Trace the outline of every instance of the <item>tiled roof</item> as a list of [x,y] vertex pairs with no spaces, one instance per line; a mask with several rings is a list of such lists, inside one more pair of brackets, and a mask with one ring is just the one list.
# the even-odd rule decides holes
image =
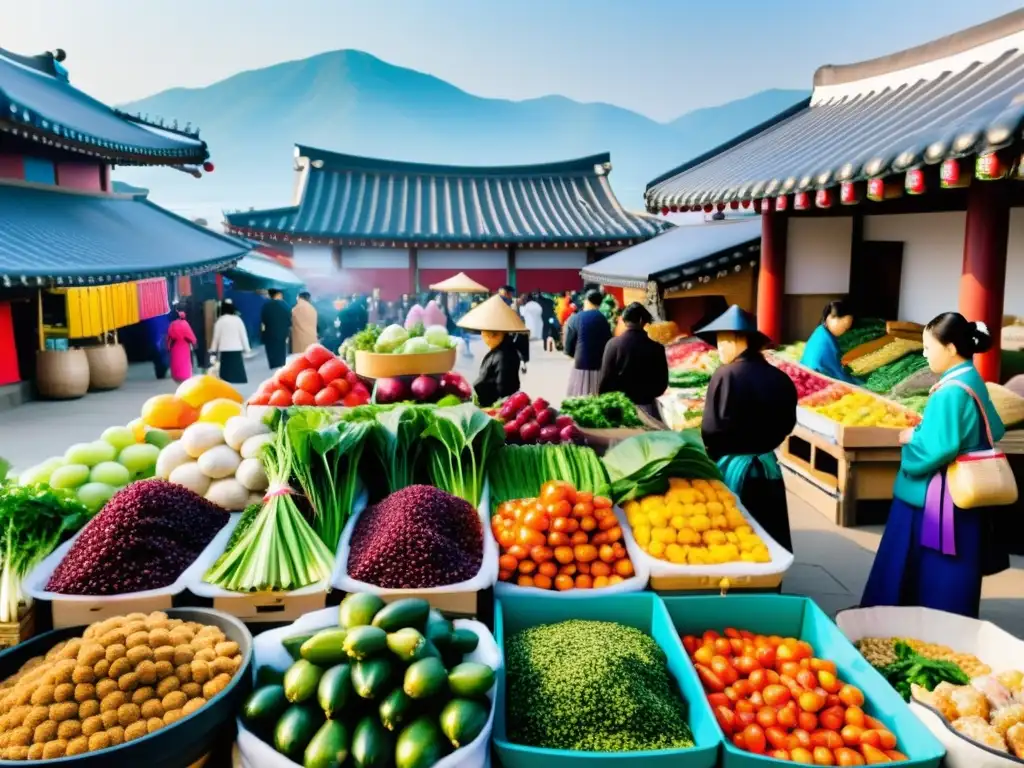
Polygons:
[[[818,71],[813,98],[766,123],[652,181],[645,192],[648,210],[675,210],[810,191],[885,176],[944,161],[996,151],[1020,140],[1024,113],[1024,12],[1018,12],[946,39],[881,60],[845,67],[825,67]],[[956,47],[961,38],[975,47]]]
[[249,243],[224,235],[193,223],[157,206],[143,197],[102,196],[15,185],[0,185],[0,285],[24,284],[65,285],[97,284],[150,277],[196,273],[228,266],[250,251]]
[[650,280],[666,286],[697,280],[704,276],[717,276],[720,272],[733,270],[759,258],[761,230],[760,217],[752,217],[676,227],[651,240],[628,248],[588,265],[581,272],[584,281],[603,285],[644,289]]
[[537,243],[623,245],[648,239],[672,226],[666,222],[625,210],[614,195],[608,180],[611,164],[607,153],[559,163],[506,167],[459,167],[390,161],[341,154],[300,146],[296,153],[310,161],[301,203],[294,207],[226,214],[228,228],[236,233],[264,239],[304,239],[337,242],[367,241],[425,245],[454,243],[483,244],[533,244]]
[[25,138],[35,138],[73,151],[115,160],[122,164],[167,165],[201,163],[208,158],[207,146],[198,136],[146,124],[128,116],[96,100],[71,85],[63,68],[50,54],[34,57],[20,56],[0,49],[0,130]]

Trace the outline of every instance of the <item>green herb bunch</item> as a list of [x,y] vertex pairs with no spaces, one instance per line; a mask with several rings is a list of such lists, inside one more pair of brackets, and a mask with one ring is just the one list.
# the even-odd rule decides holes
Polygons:
[[918,685],[931,692],[940,682],[947,682],[958,685],[968,685],[970,680],[960,667],[952,662],[928,659],[918,654],[905,643],[897,641],[895,648],[897,660],[879,671],[903,698],[907,702],[911,697],[911,685]]

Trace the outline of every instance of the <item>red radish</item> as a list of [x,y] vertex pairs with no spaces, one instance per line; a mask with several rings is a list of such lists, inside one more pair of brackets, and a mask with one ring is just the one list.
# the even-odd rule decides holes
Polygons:
[[504,425],[505,440],[509,443],[518,442],[519,438],[519,431],[516,424],[513,422],[509,422]]
[[319,368],[325,363],[336,357],[325,347],[317,343],[308,346],[303,355],[314,368]]
[[314,395],[324,388],[324,381],[316,370],[304,370],[296,377],[296,385],[298,389]]
[[312,406],[316,404],[314,396],[310,392],[300,389],[292,395],[292,404],[298,406]]
[[514,403],[517,410],[524,408],[529,404],[530,400],[529,395],[522,391],[519,391],[512,395],[509,400]]
[[350,370],[345,374],[345,380],[353,387],[361,381],[358,376],[354,371]]
[[548,407],[537,412],[536,417],[537,422],[543,427],[554,422],[556,417],[556,413],[553,408]]
[[519,436],[524,443],[532,443],[537,439],[541,431],[540,426],[534,421],[529,421],[522,425],[519,431]]
[[338,379],[343,379],[348,369],[340,359],[332,358],[319,367],[318,372],[326,385]]
[[550,424],[541,428],[539,434],[539,443],[553,443],[559,441],[559,431],[557,427],[552,424]]
[[292,405],[292,397],[291,393],[283,389],[279,389],[270,396],[267,404],[272,406],[283,407]]
[[360,381],[355,385],[351,388],[351,392],[355,393],[364,399],[365,402],[368,402],[370,398],[370,393],[365,384]]
[[341,399],[337,389],[328,386],[317,392],[314,398],[316,405],[322,407],[335,405]]
[[420,375],[410,384],[410,392],[417,401],[422,403],[429,402],[435,395],[438,391],[439,387],[438,381],[432,377],[427,375]]
[[514,410],[510,408],[506,402],[502,407],[498,413],[498,417],[503,421],[510,422],[514,420],[516,414]]
[[542,398],[537,398],[532,405],[534,412],[539,415],[541,412],[549,407],[549,402]]
[[[409,398],[405,384],[401,379],[395,378],[384,378],[378,380],[376,384],[375,393],[377,403],[383,405],[391,404],[405,401]],[[350,394],[359,397],[360,395],[355,386]]]
[[573,426],[575,423],[570,415],[563,414],[557,416],[554,422],[555,425],[562,429],[569,426]]
[[582,434],[576,425],[571,424],[561,429],[559,434],[560,440],[567,443],[570,442],[576,443],[580,442],[582,438]]

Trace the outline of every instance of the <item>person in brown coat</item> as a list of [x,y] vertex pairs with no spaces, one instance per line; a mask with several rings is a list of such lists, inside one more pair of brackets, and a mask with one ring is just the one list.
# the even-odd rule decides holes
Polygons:
[[291,326],[291,349],[293,354],[301,354],[311,345],[316,343],[318,339],[317,332],[317,322],[318,318],[317,311],[311,302],[311,297],[309,293],[304,291],[299,294],[297,301],[291,312],[292,321]]

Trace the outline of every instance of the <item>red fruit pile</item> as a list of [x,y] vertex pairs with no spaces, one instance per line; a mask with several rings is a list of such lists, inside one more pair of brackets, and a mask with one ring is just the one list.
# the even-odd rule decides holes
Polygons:
[[527,393],[519,391],[508,398],[497,412],[497,418],[504,423],[506,444],[526,444],[578,442],[582,436],[571,416],[561,415],[542,398],[532,401]]
[[772,360],[773,364],[791,378],[797,390],[798,400],[829,387],[833,382],[808,370],[788,362]]
[[865,697],[859,688],[839,680],[835,663],[815,656],[814,648],[804,640],[762,635],[728,627],[722,635],[710,629],[701,636],[689,635],[682,637],[684,647],[692,659],[720,727],[735,746],[748,752],[798,764],[857,766],[907,761],[907,756],[897,750],[897,738],[884,723],[864,713]]
[[366,404],[370,401],[370,393],[368,389],[346,363],[320,344],[312,344],[302,355],[291,360],[272,377],[261,384],[255,394],[248,400],[248,404],[284,407],[293,406],[340,406],[353,407]]

